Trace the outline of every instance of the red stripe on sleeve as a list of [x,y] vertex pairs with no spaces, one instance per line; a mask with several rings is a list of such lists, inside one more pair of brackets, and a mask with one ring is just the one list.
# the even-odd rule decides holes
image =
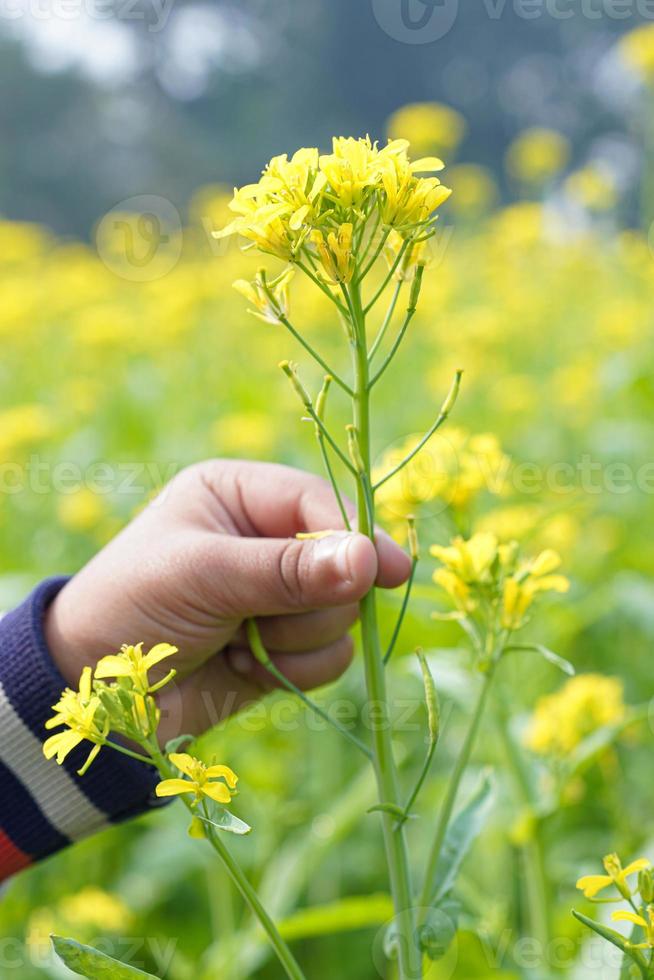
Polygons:
[[0,830],[0,880],[5,879],[28,866],[32,863],[31,858],[15,845],[5,833]]

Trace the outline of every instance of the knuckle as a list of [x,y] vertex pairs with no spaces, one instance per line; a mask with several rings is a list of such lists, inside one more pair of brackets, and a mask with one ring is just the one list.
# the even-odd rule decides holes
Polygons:
[[287,604],[292,607],[302,607],[305,591],[303,568],[303,557],[305,550],[301,542],[290,538],[281,549],[278,561],[278,576]]

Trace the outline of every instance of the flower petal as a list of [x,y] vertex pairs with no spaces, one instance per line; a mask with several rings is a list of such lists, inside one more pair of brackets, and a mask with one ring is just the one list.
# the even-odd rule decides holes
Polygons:
[[232,769],[225,765],[212,765],[206,771],[206,777],[210,779],[221,777],[223,777],[231,789],[235,789],[239,777],[234,773]]
[[636,860],[631,863],[624,869],[623,873],[625,876],[630,875],[651,867],[651,862],[646,858],[642,858]]
[[190,755],[186,753],[171,753],[168,757],[170,762],[179,770],[187,776],[192,777],[195,771],[198,762]]
[[585,897],[591,898],[595,896],[598,892],[611,885],[613,881],[611,877],[607,875],[591,875],[584,876],[577,881],[576,888],[582,890]]
[[204,784],[201,788],[202,793],[218,803],[229,803],[231,800],[231,795],[227,786],[222,782],[212,782]]
[[133,668],[127,659],[120,655],[108,655],[100,660],[95,669],[95,676],[98,678],[103,678],[125,676],[129,676],[132,672]]
[[165,797],[195,792],[195,785],[189,781],[179,778],[172,778],[163,781],[158,784],[155,789],[155,794],[159,797]]
[[611,917],[613,921],[628,921],[641,927],[646,928],[647,924],[644,918],[636,913],[625,910],[614,911]]
[[145,669],[149,669],[164,659],[178,653],[178,648],[168,643],[160,643],[151,648],[144,658]]

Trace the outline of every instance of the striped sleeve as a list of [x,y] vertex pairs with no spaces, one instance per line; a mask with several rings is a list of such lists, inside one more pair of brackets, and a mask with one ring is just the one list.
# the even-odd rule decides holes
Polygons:
[[103,750],[83,778],[76,775],[88,753],[89,745],[84,743],[72,752],[61,766],[43,756],[42,746],[48,734],[43,726],[66,683],[50,659],[43,631],[43,617],[47,606],[66,582],[65,577],[45,581],[18,607],[0,620],[0,880],[79,839],[158,805],[153,792],[157,779],[155,772],[145,765],[110,750]]

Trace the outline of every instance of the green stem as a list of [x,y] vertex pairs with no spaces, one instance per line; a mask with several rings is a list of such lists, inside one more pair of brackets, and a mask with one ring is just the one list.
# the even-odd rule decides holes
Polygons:
[[324,437],[321,431],[317,429],[317,439],[324,465],[336,499],[345,527],[348,531],[352,530],[350,521],[331,464],[326,446]]
[[[228,873],[252,912],[256,917],[264,930],[289,980],[307,980],[304,974],[271,918],[261,903],[255,890],[213,826],[204,823],[206,838],[220,857]],[[149,748],[154,763],[164,779],[176,775],[154,741]],[[196,816],[195,809],[186,796],[181,796],[182,800],[192,816]]]
[[[552,934],[550,912],[550,893],[542,835],[541,821],[535,816],[529,839],[523,846],[523,855],[527,868],[526,885],[531,935],[538,940],[543,950],[547,948]],[[501,703],[497,715],[498,726],[510,772],[522,805],[533,811],[534,803],[533,792],[523,760],[508,727],[508,720],[504,707]]]
[[402,604],[394,630],[389,644],[383,659],[385,665],[387,664],[391,657],[395,647],[406,613],[415,577],[417,567],[418,559],[414,557],[412,564],[409,578],[407,582]]
[[448,784],[447,793],[440,810],[434,838],[427,862],[423,886],[419,903],[420,908],[428,908],[432,897],[438,864],[456,801],[461,781],[470,759],[490,692],[496,664],[491,664],[486,672],[467,733]]
[[404,815],[401,822],[406,821],[410,815],[411,811],[427,777],[437,745],[436,740],[430,740],[426,756],[420,774],[404,808]]
[[296,259],[296,264],[318,287],[337,307],[342,314],[347,314],[347,310],[337,298],[304,263]]
[[462,373],[462,371],[457,371],[452,388],[435,422],[413,449],[394,467],[383,477],[375,484],[373,490],[377,490],[400,471],[415,457],[447,419],[455,403],[459,390]]
[[334,372],[322,357],[302,336],[293,326],[285,315],[279,313],[279,320],[291,334],[304,348],[313,358],[334,380],[350,397],[353,395],[352,388],[335,372]]
[[[400,806],[397,770],[393,754],[391,729],[377,619],[376,598],[374,588],[360,601],[360,616],[366,686],[369,702],[375,706],[375,721],[372,734],[375,772],[380,803]],[[411,881],[404,830],[389,812],[381,812],[382,826],[398,933],[397,945],[399,980],[418,980],[422,975],[422,955],[415,939]],[[354,351],[355,389],[353,420],[357,433],[363,468],[357,479],[357,498],[358,530],[374,541],[374,507],[371,494],[370,401],[366,332],[359,285],[353,283],[350,288],[356,340]]]
[[248,619],[246,623],[247,636],[253,653],[256,659],[281,685],[294,694],[311,710],[345,737],[360,751],[368,758],[372,759],[372,754],[369,748],[338,721],[332,718],[315,702],[310,698],[281,672],[274,663],[267,652],[261,638],[257,623],[254,619]]
[[404,283],[403,280],[399,280],[396,285],[393,294],[383,321],[379,330],[369,350],[369,361],[372,361],[386,333],[391,321],[399,296],[401,290]]
[[152,766],[152,760],[148,757],[128,749],[111,740],[107,739],[104,743],[105,747],[109,747],[118,752],[136,760]]
[[374,306],[387,287],[393,276],[397,270],[403,258],[409,243],[407,238],[403,243],[387,274],[382,283],[366,306],[363,312],[367,315]]

